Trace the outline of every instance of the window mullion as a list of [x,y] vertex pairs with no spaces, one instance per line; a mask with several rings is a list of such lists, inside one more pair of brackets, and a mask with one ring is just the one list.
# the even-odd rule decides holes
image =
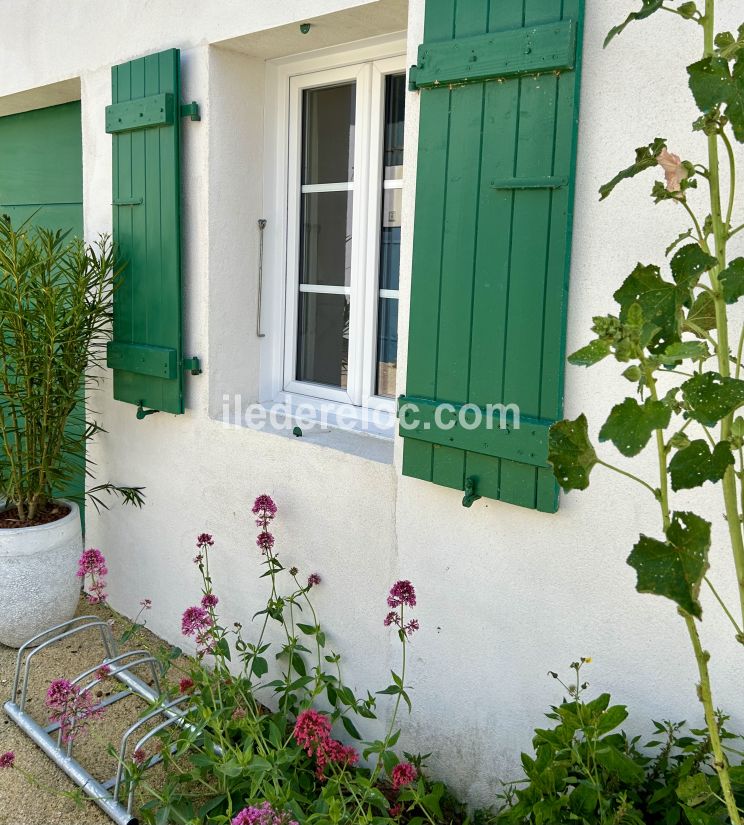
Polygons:
[[364,358],[365,320],[365,297],[366,243],[369,203],[369,111],[371,66],[367,64],[360,67],[356,80],[357,90],[355,117],[353,209],[352,229],[351,294],[349,334],[349,358],[347,390],[353,404],[358,405],[362,404]]

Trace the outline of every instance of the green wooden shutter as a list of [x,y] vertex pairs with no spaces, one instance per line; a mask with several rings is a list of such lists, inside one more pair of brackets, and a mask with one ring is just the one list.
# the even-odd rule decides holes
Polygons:
[[[547,430],[562,414],[565,332],[578,114],[583,0],[426,0],[425,36],[410,83],[421,90],[420,124],[406,397],[401,398],[401,421],[416,422],[415,428],[404,428],[403,474],[449,487],[547,512],[558,509],[558,489],[547,461]],[[462,427],[438,428],[432,413],[440,401],[460,405],[516,404],[520,407],[521,427],[489,428],[484,414],[479,428]],[[417,408],[404,416],[403,403]]]
[[180,50],[172,49],[112,67],[112,105],[106,108],[106,129],[113,137],[113,233],[119,259],[125,267],[122,284],[115,294],[113,338],[108,347],[107,363],[114,371],[114,398],[146,408],[174,413],[183,413],[183,371],[181,301],[179,148],[180,140]]

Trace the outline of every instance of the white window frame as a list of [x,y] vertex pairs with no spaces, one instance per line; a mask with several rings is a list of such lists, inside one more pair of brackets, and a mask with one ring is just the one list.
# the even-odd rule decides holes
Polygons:
[[[265,275],[271,284],[265,318],[269,317],[269,327],[272,331],[262,343],[261,374],[261,399],[320,405],[336,404],[351,405],[362,413],[365,409],[394,414],[395,399],[375,395],[377,298],[379,291],[379,253],[382,188],[402,188],[403,180],[382,182],[385,76],[405,71],[405,38],[397,33],[308,56],[285,58],[267,64],[267,113],[265,151],[267,176],[265,186],[267,213],[273,216],[273,229],[267,247]],[[354,195],[352,225],[351,288],[356,300],[351,301],[348,386],[344,389],[295,380],[299,273],[301,142],[302,90],[355,80],[356,96]]]

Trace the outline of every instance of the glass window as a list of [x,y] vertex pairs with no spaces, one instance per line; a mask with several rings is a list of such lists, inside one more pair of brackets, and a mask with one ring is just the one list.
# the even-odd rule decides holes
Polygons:
[[295,77],[290,134],[294,135],[294,154],[299,174],[290,193],[290,237],[294,239],[289,259],[288,316],[285,356],[285,387],[286,391],[392,410],[396,385],[405,95],[406,85],[401,61],[392,59]]

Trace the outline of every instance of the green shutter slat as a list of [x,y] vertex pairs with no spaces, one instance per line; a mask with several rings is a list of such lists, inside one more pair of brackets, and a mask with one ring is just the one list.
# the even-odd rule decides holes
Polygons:
[[418,61],[411,74],[412,85],[419,89],[442,85],[455,85],[573,68],[576,54],[576,24],[572,19],[561,22],[501,32],[491,35],[468,37],[460,36],[460,26],[457,39],[447,42],[424,44],[419,48]]
[[[523,455],[503,438],[477,438],[459,433],[454,441],[444,432],[411,433],[404,430],[403,474],[461,490],[472,476],[479,495],[549,512],[557,509],[557,487],[547,463],[545,432],[550,423],[561,416],[567,287],[574,178],[582,13],[582,0],[427,0],[424,50],[443,55],[449,42],[464,47],[488,42],[496,50],[508,43],[525,42],[526,30],[555,33],[556,42],[541,41],[548,53],[559,53],[569,32],[571,59],[560,59],[575,69],[422,91],[407,381],[407,396],[459,404],[518,404],[523,421],[540,422],[530,447]],[[493,65],[510,56],[493,52],[487,56]]]
[[180,100],[180,53],[176,48],[112,67],[112,103],[106,113],[106,128],[113,133],[113,226],[118,255],[124,267],[122,286],[115,293],[113,346],[109,348],[108,364],[114,371],[114,398],[128,403],[171,413],[183,413],[183,389],[181,313],[179,124],[178,107]]

